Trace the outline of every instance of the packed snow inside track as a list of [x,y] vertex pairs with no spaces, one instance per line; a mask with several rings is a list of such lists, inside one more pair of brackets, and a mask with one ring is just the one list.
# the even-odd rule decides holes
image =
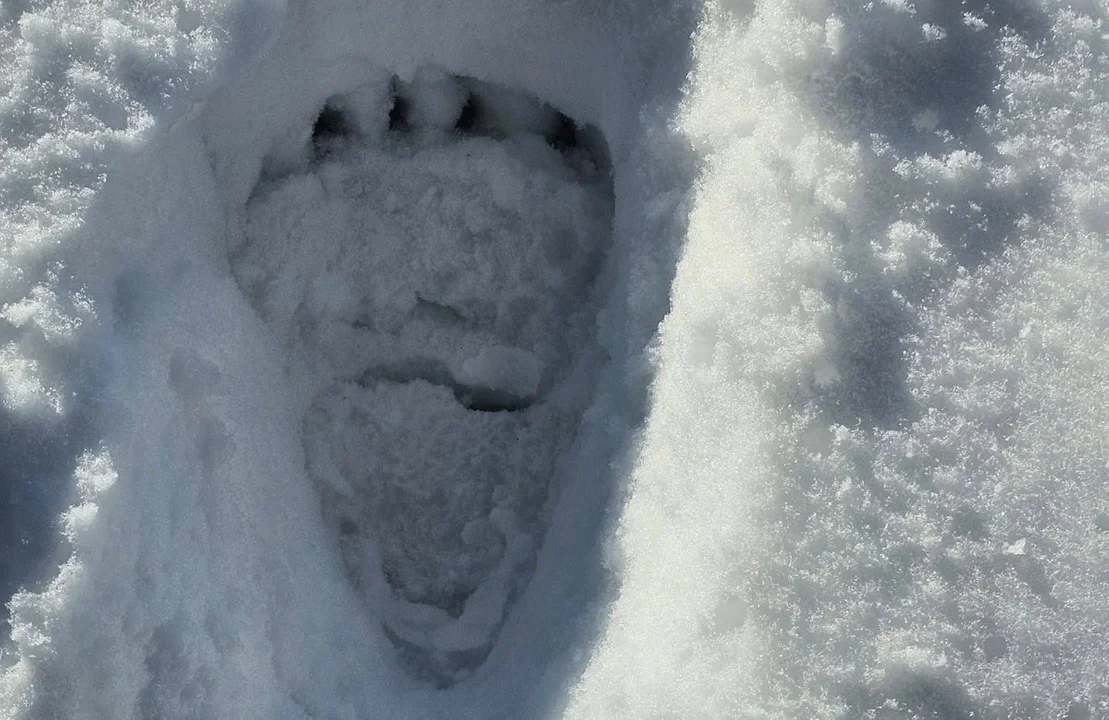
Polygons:
[[1109,718],[1109,449],[1109,243],[1109,11],[1103,3],[894,1],[356,0],[18,0],[0,5],[0,590],[11,614],[0,647],[0,718],[1010,718]]
[[599,356],[593,345],[597,299],[591,291],[610,239],[612,195],[603,147],[565,116],[519,93],[423,68],[408,84],[382,74],[329,99],[311,127],[294,128],[263,164],[262,179],[248,202],[244,235],[230,246],[232,272],[261,315],[287,346],[290,379],[311,402],[304,428],[308,474],[320,489],[326,525],[337,534],[349,575],[414,675],[448,686],[486,657],[512,599],[522,591],[544,533],[551,480],[559,457],[568,447],[592,389]]

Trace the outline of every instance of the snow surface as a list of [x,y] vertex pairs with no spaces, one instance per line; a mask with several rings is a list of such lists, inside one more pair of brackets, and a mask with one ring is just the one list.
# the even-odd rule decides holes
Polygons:
[[17,0],[0,5],[0,588],[11,613],[0,660],[0,716],[13,718],[708,717],[839,718],[1109,718],[1109,291],[1102,279],[1109,270],[1109,7],[1100,2],[770,1],[477,0],[469,3],[270,0]]

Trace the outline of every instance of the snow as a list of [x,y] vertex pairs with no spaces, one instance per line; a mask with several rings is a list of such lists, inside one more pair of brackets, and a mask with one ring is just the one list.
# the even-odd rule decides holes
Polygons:
[[1103,596],[1109,569],[1109,358],[1105,351],[1109,141],[1107,9],[1097,3],[679,2],[177,0],[140,3],[43,0],[0,7],[0,590],[11,612],[0,654],[0,718],[464,717],[1109,718],[1109,606]]

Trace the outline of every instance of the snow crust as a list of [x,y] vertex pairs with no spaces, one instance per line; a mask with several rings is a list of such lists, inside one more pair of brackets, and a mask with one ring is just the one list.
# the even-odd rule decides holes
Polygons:
[[[246,718],[467,717],[1096,718],[1109,716],[1109,509],[1106,236],[1109,214],[1106,7],[1094,2],[541,2],[103,2],[7,2],[0,12],[0,583],[11,614],[0,666],[0,716],[15,718]],[[567,148],[564,117],[578,123],[583,147],[606,148],[604,163]],[[462,122],[475,91],[483,100],[482,120]]]

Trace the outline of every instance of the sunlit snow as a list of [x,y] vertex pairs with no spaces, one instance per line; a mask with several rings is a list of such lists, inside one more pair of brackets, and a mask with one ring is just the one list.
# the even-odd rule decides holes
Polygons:
[[1109,7],[1097,2],[725,0],[318,0],[12,0],[0,6],[0,592],[8,610],[0,629],[0,718],[1062,718],[1109,719],[1109,120]]

